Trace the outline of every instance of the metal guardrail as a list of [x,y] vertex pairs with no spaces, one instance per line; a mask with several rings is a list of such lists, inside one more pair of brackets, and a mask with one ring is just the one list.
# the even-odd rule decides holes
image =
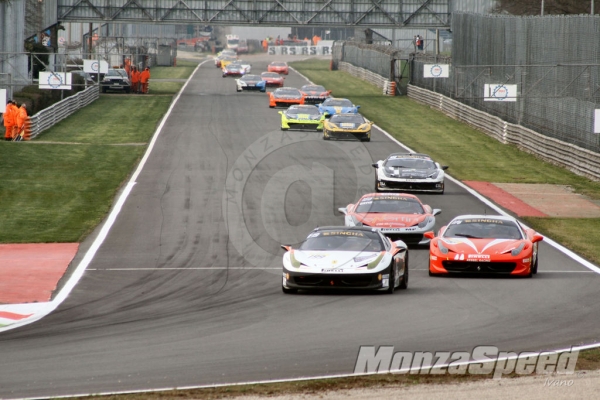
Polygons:
[[47,129],[48,129],[63,119],[69,116],[78,110],[88,105],[100,97],[100,92],[98,86],[92,86],[51,106],[41,111],[30,117],[31,138],[34,138]]
[[562,166],[577,174],[596,180],[600,180],[600,154],[554,138],[549,137],[520,125],[509,123],[495,116],[478,110],[438,93],[412,85],[408,85],[408,95],[411,99],[430,106],[439,110],[453,118],[466,123],[505,144],[513,144],[526,151],[552,163]]
[[375,73],[363,68],[355,66],[349,63],[345,62],[338,62],[338,69],[342,71],[346,72],[358,78],[368,82],[382,89],[384,95],[394,95],[395,89],[395,85],[391,85],[390,81]]

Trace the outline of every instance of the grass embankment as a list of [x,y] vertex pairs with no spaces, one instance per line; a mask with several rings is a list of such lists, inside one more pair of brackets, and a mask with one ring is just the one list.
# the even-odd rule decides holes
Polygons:
[[[574,174],[565,169],[545,162],[528,153],[519,150],[516,146],[503,144],[464,123],[452,119],[439,112],[405,97],[387,97],[381,95],[381,89],[341,71],[329,71],[329,62],[321,60],[308,60],[291,63],[293,67],[312,81],[333,90],[334,96],[348,98],[361,107],[360,112],[413,150],[428,154],[442,164],[451,166],[448,173],[456,179],[505,183],[531,183],[565,185],[571,186],[576,192],[595,200],[600,199],[600,183]],[[557,241],[595,263],[600,265],[600,218],[522,218],[525,222],[540,232]]]

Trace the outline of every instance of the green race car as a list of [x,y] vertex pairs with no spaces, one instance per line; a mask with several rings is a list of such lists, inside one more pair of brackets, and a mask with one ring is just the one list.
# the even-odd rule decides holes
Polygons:
[[307,129],[319,131],[323,131],[323,125],[326,115],[320,112],[317,106],[311,105],[292,105],[285,111],[279,111],[281,118],[281,130],[298,129]]

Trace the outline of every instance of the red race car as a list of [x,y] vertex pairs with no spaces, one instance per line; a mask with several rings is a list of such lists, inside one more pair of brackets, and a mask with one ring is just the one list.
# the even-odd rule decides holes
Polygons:
[[425,233],[434,229],[435,221],[435,216],[441,213],[441,209],[433,209],[428,205],[422,204],[418,197],[410,194],[396,193],[370,193],[362,196],[356,204],[350,204],[346,207],[337,209],[345,215],[345,226],[367,226],[378,229],[393,241],[402,240],[407,244],[426,245],[431,239],[423,237]]
[[262,72],[261,75],[262,80],[266,81],[266,85],[269,87],[283,87],[285,78],[279,74],[275,72]]
[[304,104],[304,96],[298,89],[289,87],[282,87],[268,93],[269,99],[269,108],[280,107],[288,107],[293,104]]
[[465,273],[469,274],[498,274],[530,277],[538,271],[538,242],[543,241],[543,236],[524,226],[514,218],[509,216],[489,215],[462,215],[454,218],[448,225],[441,228],[437,236],[432,232],[428,232],[424,235],[430,239],[429,276]]
[[318,104],[323,102],[323,101],[331,96],[331,90],[327,90],[324,86],[308,84],[301,87],[300,90],[305,96],[305,104]]
[[268,72],[276,72],[282,74],[288,75],[289,71],[289,68],[286,62],[274,61],[268,65]]

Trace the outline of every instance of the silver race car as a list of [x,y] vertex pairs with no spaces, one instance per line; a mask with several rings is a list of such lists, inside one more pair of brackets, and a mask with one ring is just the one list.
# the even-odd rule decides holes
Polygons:
[[411,153],[393,153],[387,158],[371,165],[376,168],[375,179],[375,191],[401,191],[432,192],[442,194],[444,193],[444,185],[445,171],[449,166],[443,166],[432,160],[427,154]]
[[311,232],[298,248],[286,245],[281,245],[286,251],[283,257],[283,266],[282,289],[285,294],[295,293],[300,289],[355,289],[383,291],[392,294],[396,288],[406,289],[408,285],[408,247],[403,241],[392,241],[381,233],[378,229],[366,227],[347,227],[331,226],[317,228]]

